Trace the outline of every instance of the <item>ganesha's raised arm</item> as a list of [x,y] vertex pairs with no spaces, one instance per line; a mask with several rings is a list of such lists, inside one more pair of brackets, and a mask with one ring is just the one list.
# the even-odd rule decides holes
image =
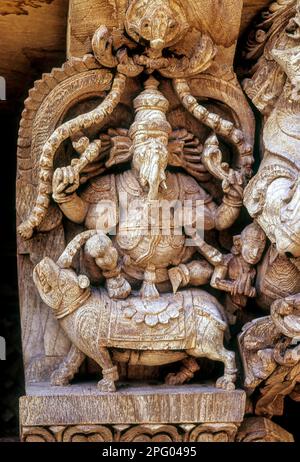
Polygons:
[[79,224],[83,222],[86,216],[88,210],[88,206],[75,192],[80,185],[80,173],[88,164],[98,159],[101,148],[101,140],[96,140],[90,143],[87,137],[83,136],[73,140],[73,146],[80,156],[80,158],[72,160],[71,165],[56,169],[53,176],[52,187],[53,192],[52,196],[54,200],[59,206],[66,217],[72,221]]
[[71,120],[66,122],[57,128],[50,136],[43,148],[40,160],[39,182],[36,202],[28,218],[19,226],[18,230],[21,236],[25,239],[30,239],[34,231],[40,224],[46,216],[50,202],[51,192],[51,183],[53,176],[53,161],[55,154],[62,143],[69,138],[76,135],[83,130],[101,123],[114,111],[119,102],[125,86],[126,78],[124,74],[117,74],[113,82],[110,92],[97,108],[90,112],[79,116]]

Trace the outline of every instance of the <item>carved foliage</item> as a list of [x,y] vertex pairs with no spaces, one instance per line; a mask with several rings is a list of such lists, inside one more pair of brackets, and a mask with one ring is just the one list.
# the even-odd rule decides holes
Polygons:
[[246,443],[255,442],[294,442],[293,436],[281,427],[270,420],[265,418],[253,417],[251,418],[246,418],[239,429],[236,439],[237,442],[242,442]]

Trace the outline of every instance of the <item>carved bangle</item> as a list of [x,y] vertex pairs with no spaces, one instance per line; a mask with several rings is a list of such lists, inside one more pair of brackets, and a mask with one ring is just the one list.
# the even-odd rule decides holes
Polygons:
[[230,207],[238,208],[242,207],[243,203],[243,201],[242,200],[233,198],[227,195],[226,194],[223,198],[223,202],[224,204],[229,206]]
[[60,204],[70,202],[74,199],[74,193],[70,195],[67,195],[63,197],[59,198],[61,197],[54,195],[52,196],[54,200],[57,204]]
[[118,370],[117,366],[115,366],[109,369],[102,370],[102,374],[104,378],[115,381],[118,380],[119,377]]

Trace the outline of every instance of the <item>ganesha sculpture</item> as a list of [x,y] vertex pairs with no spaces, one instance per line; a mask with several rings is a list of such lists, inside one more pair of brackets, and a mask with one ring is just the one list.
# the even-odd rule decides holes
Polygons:
[[[71,350],[61,366],[52,374],[52,384],[64,384],[74,375],[86,355],[92,358],[101,366],[103,378],[99,385],[102,391],[115,391],[114,382],[117,378],[117,367],[113,364],[108,347],[126,349],[124,355],[130,359],[130,351],[139,351],[140,358],[135,364],[159,365],[177,361],[185,357],[204,357],[225,363],[224,377],[217,380],[217,386],[233,389],[236,375],[234,354],[223,347],[226,320],[223,309],[217,300],[206,292],[186,290],[176,293],[180,286],[209,284],[213,272],[225,265],[222,253],[203,239],[197,225],[196,213],[203,217],[203,231],[215,229],[220,230],[229,228],[238,217],[242,203],[243,174],[224,166],[216,137],[207,139],[201,152],[198,142],[194,139],[195,149],[205,158],[204,165],[223,180],[224,195],[219,206],[191,175],[167,171],[168,165],[172,164],[172,147],[168,141],[173,129],[165,116],[169,106],[168,101],[158,88],[159,82],[151,76],[145,83],[145,90],[134,99],[135,118],[128,131],[120,140],[116,139],[107,163],[117,159],[126,139],[128,169],[121,173],[96,176],[80,195],[76,193],[80,185],[80,174],[91,162],[97,162],[101,147],[101,139],[90,141],[85,135],[73,139],[73,146],[81,155],[68,166],[58,168],[54,171],[52,183],[52,196],[65,216],[74,223],[83,224],[88,231],[80,234],[72,240],[56,264],[47,258],[41,261],[34,270],[34,281],[43,300],[52,308],[72,343]],[[96,279],[98,270],[106,283],[107,295],[100,287],[93,296],[88,288],[89,280],[80,275],[78,280],[73,270],[62,271],[58,268],[71,268],[73,253],[85,244],[84,251],[92,278]],[[185,224],[178,221],[178,216],[172,211],[168,220],[162,206],[169,204],[184,207],[185,203],[189,204],[189,216]],[[27,222],[21,226],[21,233],[31,220],[38,205]],[[192,259],[197,252],[207,259]],[[192,240],[193,246],[186,245],[188,237]],[[160,206],[163,216],[154,211]],[[185,275],[179,282],[177,273]],[[186,148],[183,140],[178,149]],[[114,227],[115,235],[107,237]],[[147,220],[151,216],[151,230]],[[195,273],[191,279],[189,268]],[[42,156],[41,167],[46,164]]]
[[[230,228],[238,219],[243,201],[243,190],[249,178],[253,161],[249,126],[244,133],[240,118],[230,116],[231,107],[225,114],[210,111],[192,95],[188,78],[204,73],[213,66],[217,67],[218,44],[207,31],[194,29],[195,46],[191,54],[183,58],[188,31],[192,29],[186,10],[175,2],[156,0],[149,2],[131,1],[124,13],[123,29],[111,29],[102,23],[95,32],[91,43],[93,53],[80,59],[73,58],[63,67],[74,84],[66,80],[65,87],[75,92],[75,96],[55,91],[70,102],[79,101],[76,111],[44,137],[44,142],[36,127],[31,142],[31,153],[36,156],[36,197],[19,227],[19,233],[25,246],[26,241],[34,244],[36,234],[61,228],[70,244],[59,255],[47,254],[35,267],[33,280],[44,303],[51,308],[71,344],[71,348],[62,363],[52,374],[52,384],[65,385],[75,374],[86,356],[96,361],[102,370],[103,379],[98,383],[101,391],[115,391],[118,362],[130,362],[135,358],[135,364],[156,366],[184,360],[194,371],[199,370],[195,358],[203,357],[225,363],[224,375],[217,380],[217,387],[233,390],[236,377],[235,354],[224,347],[224,336],[228,329],[227,317],[220,302],[209,292],[193,288],[210,284],[229,263],[222,253],[218,239],[207,241],[206,234],[219,233]],[[93,84],[94,79],[103,80],[103,87],[99,96],[108,88],[108,93],[96,107],[85,113],[80,113],[80,88]],[[133,117],[124,122],[118,108],[125,98],[131,104]],[[238,84],[233,84],[233,92],[249,111]],[[40,107],[35,114],[37,125],[42,121],[44,107]],[[178,109],[172,112],[169,98],[178,98]],[[142,83],[142,88],[132,92],[132,78]],[[183,128],[183,119],[192,119],[191,129]],[[81,74],[71,70],[72,66],[87,69]],[[223,145],[229,162],[223,160]],[[176,374],[172,375],[172,383],[176,383]],[[178,383],[184,382],[179,372]],[[185,379],[194,377],[192,372]]]

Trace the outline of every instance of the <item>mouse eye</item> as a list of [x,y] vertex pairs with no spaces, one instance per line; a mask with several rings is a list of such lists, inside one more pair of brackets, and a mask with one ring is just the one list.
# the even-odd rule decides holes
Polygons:
[[293,254],[290,252],[286,252],[285,254],[288,259],[294,258]]

